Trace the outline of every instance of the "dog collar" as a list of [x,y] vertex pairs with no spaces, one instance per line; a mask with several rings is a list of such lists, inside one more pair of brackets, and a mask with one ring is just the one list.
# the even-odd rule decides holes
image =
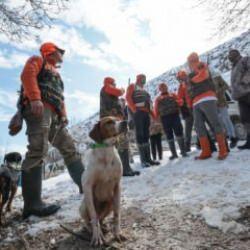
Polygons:
[[94,143],[90,145],[91,150],[92,149],[103,148],[110,146],[108,144],[104,143]]

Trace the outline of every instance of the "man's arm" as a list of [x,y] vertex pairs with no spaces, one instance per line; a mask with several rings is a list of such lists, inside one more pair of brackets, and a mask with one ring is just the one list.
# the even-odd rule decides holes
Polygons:
[[126,99],[128,106],[133,113],[137,112],[136,111],[136,107],[133,101],[132,97],[134,89],[134,85],[129,85],[129,87],[127,89],[126,95]]

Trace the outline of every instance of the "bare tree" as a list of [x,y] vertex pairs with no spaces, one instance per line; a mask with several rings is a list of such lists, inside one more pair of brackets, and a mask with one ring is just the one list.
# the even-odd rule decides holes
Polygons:
[[66,3],[70,0],[19,0],[19,4],[17,1],[3,0],[0,3],[0,32],[5,35],[10,39],[15,40],[21,40],[28,37],[30,34],[34,34],[33,31],[41,29],[46,26],[50,26],[52,21],[59,12],[66,8]]
[[210,1],[204,0],[196,0],[199,7],[204,6],[210,11],[210,21],[215,21],[216,28],[215,31],[215,35],[223,36],[231,32],[242,30],[246,30],[250,28],[250,0],[208,0]]

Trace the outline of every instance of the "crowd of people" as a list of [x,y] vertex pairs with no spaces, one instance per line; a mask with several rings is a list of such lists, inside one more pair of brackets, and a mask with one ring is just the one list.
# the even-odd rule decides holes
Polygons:
[[[194,125],[201,151],[196,160],[204,160],[211,157],[215,146],[211,136],[211,132],[217,142],[218,148],[218,159],[223,160],[229,155],[229,146],[232,148],[236,146],[237,140],[233,125],[229,117],[227,102],[225,98],[225,91],[231,91],[234,99],[238,101],[242,121],[246,127],[247,135],[246,143],[238,149],[250,149],[250,57],[242,57],[238,50],[230,50],[228,58],[232,64],[231,87],[230,88],[220,75],[216,73],[205,63],[201,61],[197,53],[190,54],[187,59],[188,70],[177,71],[176,78],[179,83],[178,93],[173,93],[169,90],[167,81],[160,83],[158,87],[159,93],[154,102],[145,88],[146,78],[144,74],[137,75],[135,83],[129,85],[126,91],[121,87],[117,86],[114,77],[105,77],[100,93],[100,118],[107,116],[113,116],[122,121],[127,119],[130,130],[134,130],[142,168],[159,165],[163,157],[162,142],[163,133],[165,134],[171,153],[170,160],[177,158],[176,141],[179,146],[181,156],[186,158],[191,150],[192,133]],[[21,76],[22,84],[20,109],[27,126],[28,151],[22,164],[22,193],[24,201],[23,217],[27,219],[30,215],[45,216],[53,214],[61,207],[56,204],[45,204],[41,199],[42,177],[42,163],[48,151],[49,142],[61,152],[71,177],[78,186],[81,194],[81,176],[84,170],[84,166],[74,144],[73,140],[66,128],[68,122],[65,108],[63,91],[64,87],[63,82],[57,70],[57,66],[63,62],[64,50],[52,43],[44,43],[40,49],[41,56],[33,56],[26,62]],[[131,160],[129,133],[123,133],[117,141],[117,148],[123,167],[123,176],[129,176],[141,175],[139,171],[134,171],[130,164]],[[184,121],[184,129],[181,120],[181,116]]]
[[[201,150],[201,154],[194,159],[200,160],[204,160],[212,157],[212,152],[217,150],[213,138],[217,141],[218,153],[218,159],[223,160],[228,156],[230,149],[236,147],[238,141],[233,124],[228,113],[228,104],[226,98],[226,91],[232,92],[233,98],[239,102],[240,115],[247,132],[247,140],[244,145],[237,148],[242,149],[250,149],[249,126],[250,81],[250,61],[249,57],[242,57],[236,49],[229,52],[228,58],[232,64],[231,88],[225,81],[220,74],[216,72],[205,63],[201,61],[197,53],[192,53],[188,56],[187,61],[188,69],[177,72],[176,77],[179,83],[178,91],[176,94],[169,91],[167,82],[160,83],[158,87],[159,94],[153,102],[149,93],[145,90],[146,78],[144,74],[137,75],[135,83],[129,85],[125,94],[128,111],[135,128],[135,134],[142,167],[149,167],[153,165],[159,165],[157,158],[162,161],[162,135],[165,134],[171,152],[170,161],[178,157],[175,141],[179,144],[180,154],[184,157],[188,157],[188,154],[191,150],[191,145],[193,126],[198,139],[197,143]],[[116,86],[114,79],[108,83],[109,86],[104,97],[101,93],[101,114],[103,109],[107,115],[117,116],[120,119],[127,119],[123,110],[119,109],[119,102],[118,97],[124,95],[125,90]],[[103,91],[107,86],[107,82],[105,77]],[[182,117],[184,121],[184,129],[181,120]],[[132,170],[129,175],[134,175]],[[126,169],[123,175],[127,175]]]

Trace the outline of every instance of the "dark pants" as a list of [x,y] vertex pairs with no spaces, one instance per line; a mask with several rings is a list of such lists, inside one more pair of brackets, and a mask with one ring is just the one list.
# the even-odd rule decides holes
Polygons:
[[180,115],[177,113],[175,114],[173,114],[162,116],[161,119],[164,131],[166,135],[168,141],[172,140],[174,139],[174,135],[177,137],[183,137],[183,127],[181,123]]
[[242,97],[238,100],[240,113],[241,120],[245,127],[248,135],[250,135],[250,94],[247,95]]
[[150,116],[148,112],[140,111],[136,111],[136,112],[134,115],[134,119],[136,135],[136,140],[138,144],[144,144],[149,142],[149,134],[150,120]]
[[193,116],[191,113],[189,116],[185,117],[185,141],[187,148],[190,148],[191,144],[192,136],[192,132],[194,121]]
[[150,136],[151,149],[152,151],[153,160],[156,160],[156,153],[158,153],[158,157],[161,161],[162,157],[162,134],[160,133],[153,135]]

